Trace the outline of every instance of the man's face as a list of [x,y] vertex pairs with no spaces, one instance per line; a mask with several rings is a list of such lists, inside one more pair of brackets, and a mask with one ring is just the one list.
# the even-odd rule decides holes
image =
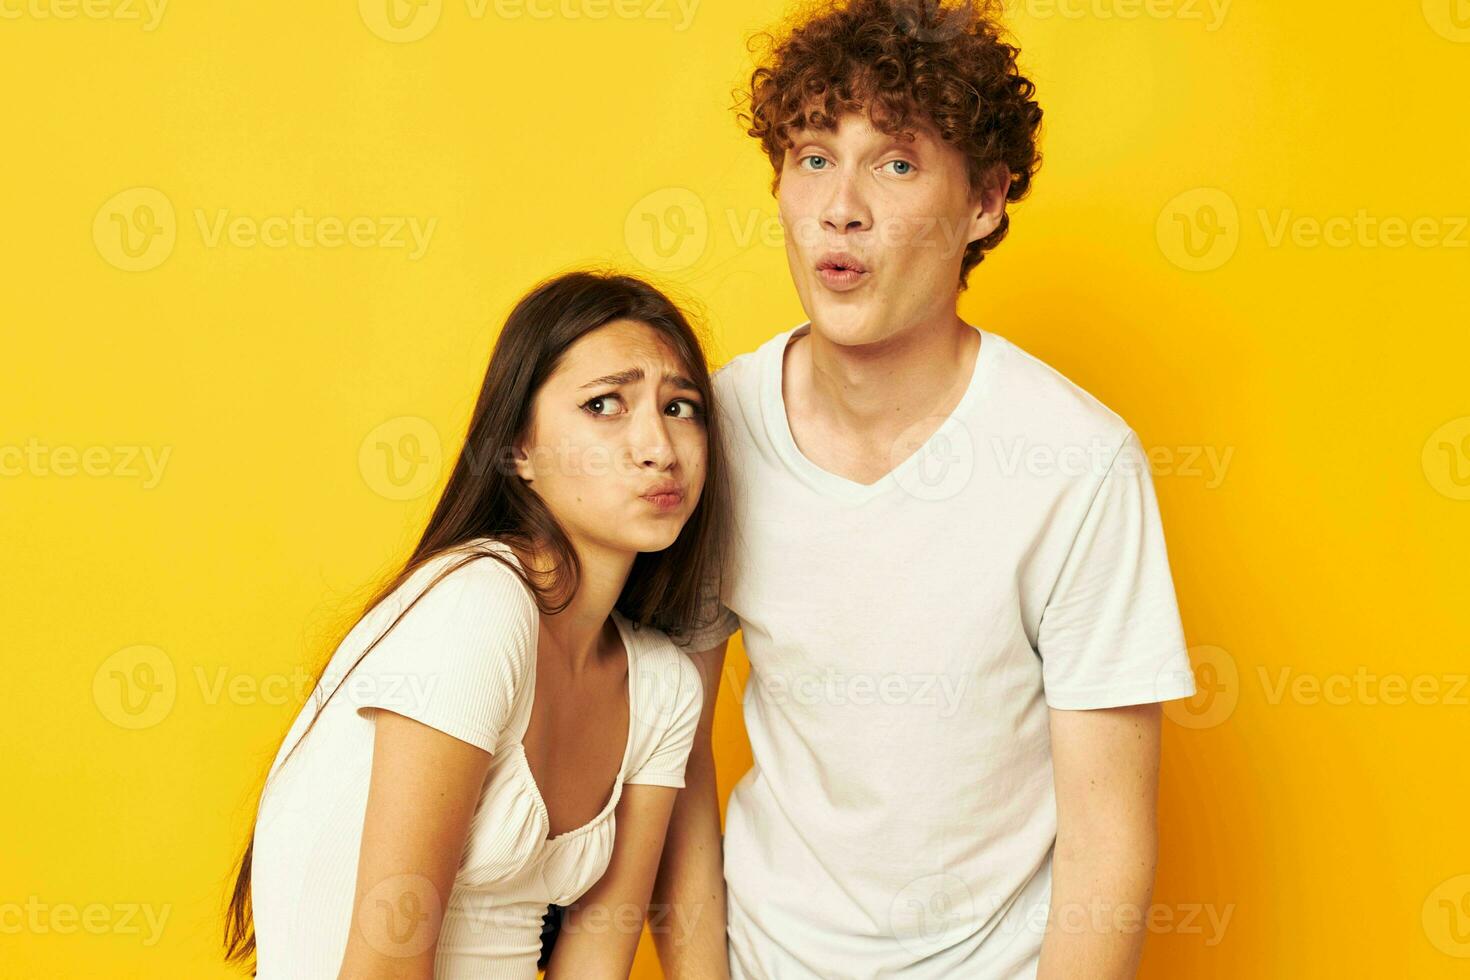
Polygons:
[[[835,132],[804,130],[793,133],[794,145],[786,151],[777,194],[791,273],[806,314],[826,336],[841,344],[874,343],[934,318],[953,314],[965,245],[992,232],[1003,214],[1004,193],[971,196],[964,156],[925,123],[911,123],[915,138],[908,142],[874,129],[865,114],[846,114]],[[858,263],[859,272],[831,268],[833,253],[845,253]]]

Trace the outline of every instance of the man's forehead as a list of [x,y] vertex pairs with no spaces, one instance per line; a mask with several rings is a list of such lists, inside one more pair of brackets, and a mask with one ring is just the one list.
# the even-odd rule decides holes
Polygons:
[[931,142],[936,138],[932,128],[912,117],[893,133],[887,133],[875,126],[866,114],[858,112],[848,112],[839,117],[837,129],[832,130],[806,126],[795,127],[787,131],[790,138],[796,142],[837,138],[868,143],[885,144],[891,142],[913,145]]

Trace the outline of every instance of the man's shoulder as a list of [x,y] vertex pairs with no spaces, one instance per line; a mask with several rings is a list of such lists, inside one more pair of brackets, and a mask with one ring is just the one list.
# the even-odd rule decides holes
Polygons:
[[993,379],[999,398],[997,402],[1009,417],[1044,438],[1068,441],[1096,437],[1120,444],[1131,428],[1122,415],[1061,370],[1004,336],[987,331],[986,342],[995,342]]
[[784,331],[764,340],[754,349],[735,355],[711,373],[713,396],[729,431],[759,431],[758,419],[763,391],[762,365],[766,364],[773,345],[782,343],[788,332]]
[[756,367],[767,348],[778,340],[779,336],[774,336],[762,342],[757,348],[737,354],[713,371],[711,375],[712,382],[720,393],[734,393],[743,386],[748,386],[756,380],[757,374]]

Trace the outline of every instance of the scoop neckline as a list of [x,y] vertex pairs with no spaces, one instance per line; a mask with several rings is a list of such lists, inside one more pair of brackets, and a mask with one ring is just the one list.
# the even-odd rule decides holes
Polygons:
[[851,502],[862,503],[899,486],[900,482],[940,438],[948,436],[956,426],[964,424],[963,419],[986,386],[999,337],[982,327],[966,324],[980,336],[980,343],[968,382],[960,400],[926,441],[872,484],[859,483],[820,467],[802,452],[794,439],[783,393],[785,354],[792,342],[812,328],[808,319],[773,338],[763,376],[766,423],[775,447],[790,469],[816,491]]
[[[624,647],[627,664],[626,690],[629,710],[627,739],[610,798],[600,812],[585,824],[552,837],[542,837],[537,848],[545,848],[585,834],[603,823],[615,809],[620,799],[635,738],[636,700],[635,667],[638,656],[629,626],[630,621],[614,607],[610,614]],[[525,725],[513,745],[520,769],[526,780],[531,797],[549,832],[551,822],[548,808],[525,753],[524,738],[530,719],[535,699],[536,651],[533,647],[528,686],[530,692],[525,714]],[[517,568],[525,571],[519,556],[507,543],[492,536],[482,536],[473,542],[486,544],[510,558]],[[537,622],[539,628],[540,612],[538,607]]]
[[[610,613],[624,647],[627,663],[628,733],[623,755],[609,799],[600,812],[583,825],[563,832],[553,837],[542,837],[539,847],[543,848],[561,843],[589,832],[604,822],[615,809],[620,799],[634,738],[636,712],[634,674],[636,656],[625,618],[614,608]],[[525,727],[515,741],[515,749],[533,801],[548,831],[551,823],[546,802],[527,759],[524,745]],[[529,699],[525,713],[526,727],[528,727],[535,699],[535,679],[536,659],[533,651],[532,666],[528,681]]]

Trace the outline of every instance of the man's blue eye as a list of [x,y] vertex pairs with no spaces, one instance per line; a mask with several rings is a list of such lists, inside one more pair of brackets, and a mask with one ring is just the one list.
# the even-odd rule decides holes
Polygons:
[[[809,155],[805,157],[804,156],[803,161],[808,160],[819,160],[825,162],[823,158],[817,155]],[[822,167],[816,167],[813,169],[825,169]]]
[[907,168],[907,169],[899,172],[900,175],[905,175],[912,170],[913,165],[907,161],[903,160],[890,161],[891,164]]

